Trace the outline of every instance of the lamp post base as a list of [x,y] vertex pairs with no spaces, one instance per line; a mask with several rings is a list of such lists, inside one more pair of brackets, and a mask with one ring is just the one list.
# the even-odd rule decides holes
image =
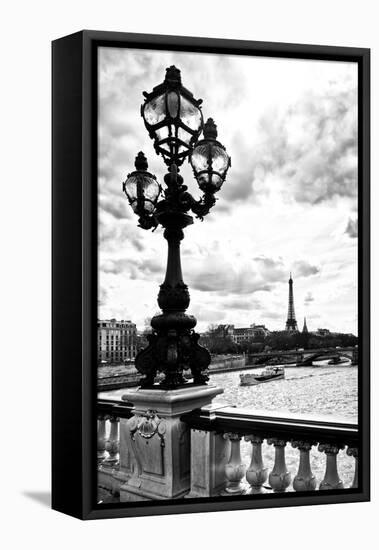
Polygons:
[[198,341],[200,336],[192,330],[196,323],[196,319],[182,312],[166,312],[154,317],[151,322],[154,332],[148,336],[149,345],[144,350],[140,351],[135,360],[135,365],[138,371],[145,375],[141,383],[142,388],[154,388],[154,381],[158,372],[164,372],[164,379],[159,383],[160,387],[167,390],[183,386],[187,384],[184,374],[186,370],[191,372],[194,384],[199,385],[206,384],[209,378],[205,372],[211,362],[211,358],[207,349],[199,345]]

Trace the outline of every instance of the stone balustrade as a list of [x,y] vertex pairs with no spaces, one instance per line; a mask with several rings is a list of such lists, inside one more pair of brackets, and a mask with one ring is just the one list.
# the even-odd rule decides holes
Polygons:
[[[229,446],[225,446],[222,456],[225,485],[221,491],[219,484],[215,491],[210,484],[204,484],[205,492],[191,490],[191,496],[215,496],[219,494],[238,494],[255,495],[269,492],[280,493],[291,491],[299,492],[321,490],[340,490],[358,487],[358,429],[356,424],[328,421],[324,419],[301,418],[290,415],[285,418],[270,415],[266,413],[258,414],[231,407],[205,408],[182,416],[182,420],[191,428],[193,440],[199,439],[205,431],[212,438],[219,438],[221,434],[225,441],[229,441]],[[355,459],[355,469],[354,478],[350,484],[345,486],[339,477],[337,457],[343,453]],[[324,475],[322,481],[318,483],[311,467],[310,454],[312,449],[324,455]],[[291,447],[298,450],[297,471],[293,479],[286,463],[286,454]],[[263,443],[273,447],[273,464],[270,470],[264,462],[262,454]],[[250,463],[244,464],[241,458],[241,441],[251,442]],[[201,458],[192,452],[191,459],[195,477],[200,477]]]
[[[189,489],[184,497],[200,497],[234,495],[260,495],[265,493],[302,492],[320,490],[341,490],[358,487],[358,429],[356,424],[290,416],[284,418],[270,415],[266,413],[259,414],[236,408],[210,405],[181,415],[175,432],[180,440],[180,460],[185,461],[188,452],[189,474]],[[132,483],[141,468],[133,427],[136,422],[131,404],[114,401],[99,401],[98,406],[98,478],[99,500],[118,501],[121,487]],[[165,430],[159,416],[151,411],[139,423],[144,447],[147,451],[156,434],[158,443],[155,452],[165,453]],[[338,471],[338,459],[342,454],[355,459],[355,472],[350,482],[344,486]],[[318,453],[324,465],[323,479],[317,481],[311,466],[310,453]],[[287,465],[287,458],[292,448],[292,476]],[[297,453],[295,474],[293,464],[293,452]],[[241,454],[241,444],[244,444],[244,459]],[[149,468],[152,472],[155,466],[150,464]],[[247,461],[245,449],[249,449]],[[265,458],[262,452],[263,445],[265,449]],[[268,452],[272,457],[267,460]]]
[[[118,497],[120,484],[127,478],[127,474],[123,476],[123,471],[127,457],[125,450],[120,457],[120,419],[123,418],[127,419],[131,417],[131,413],[132,405],[125,403],[121,403],[117,401],[100,401],[98,404],[97,427],[97,451],[98,473],[98,488],[99,500],[103,500],[102,496],[109,500]],[[127,459],[126,470],[128,466],[128,461]]]

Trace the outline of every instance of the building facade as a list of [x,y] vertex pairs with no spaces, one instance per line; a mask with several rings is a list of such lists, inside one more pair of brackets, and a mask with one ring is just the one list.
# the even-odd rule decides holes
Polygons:
[[231,337],[234,343],[239,344],[246,342],[250,342],[257,338],[264,338],[271,332],[263,325],[257,325],[253,324],[248,327],[238,328],[234,328]]
[[[234,324],[224,324],[219,326],[214,330],[213,335],[218,338],[230,338],[231,341],[236,344],[240,344],[245,342],[249,342],[253,341],[256,337],[264,338],[271,333],[264,325],[259,325],[253,324],[248,327],[236,328]],[[202,337],[205,346],[208,337],[208,340],[211,337],[208,332],[202,335]]]
[[323,328],[318,328],[315,334],[318,336],[328,336],[332,334],[329,329]]
[[97,324],[98,340],[98,363],[103,364],[107,363],[112,364],[123,363],[134,360],[137,352],[137,332],[136,325],[129,320],[121,320],[111,319],[109,320],[98,320]]
[[249,326],[252,332],[253,338],[262,337],[266,337],[270,334],[270,330],[265,327],[265,325],[259,325],[253,324]]

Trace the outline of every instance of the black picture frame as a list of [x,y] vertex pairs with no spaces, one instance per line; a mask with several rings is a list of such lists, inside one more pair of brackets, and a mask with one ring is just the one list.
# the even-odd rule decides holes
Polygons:
[[[370,205],[370,49],[360,48],[153,35],[85,30],[52,42],[52,71],[53,121],[52,125],[53,187],[52,207],[53,215],[53,264],[52,269],[53,287],[52,422],[52,508],[81,519],[89,519],[168,514],[366,501],[370,499]],[[358,219],[359,359],[359,425],[361,454],[360,465],[360,488],[341,491],[328,491],[321,493],[285,493],[250,499],[236,497],[166,501],[147,503],[96,505],[96,498],[96,387],[97,295],[97,73],[96,55],[97,48],[104,45],[119,47],[141,48],[324,60],[355,61],[358,65],[358,183]]]

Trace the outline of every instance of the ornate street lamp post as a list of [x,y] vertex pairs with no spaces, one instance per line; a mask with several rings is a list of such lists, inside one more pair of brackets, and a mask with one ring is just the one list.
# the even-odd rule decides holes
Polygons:
[[[150,94],[144,92],[145,101],[141,108],[141,114],[157,153],[162,156],[170,171],[163,177],[166,186],[163,190],[154,176],[148,172],[148,163],[142,151],[137,156],[135,162],[136,170],[129,175],[123,185],[123,189],[134,212],[139,216],[139,226],[145,229],[154,229],[160,224],[164,229],[164,236],[168,243],[168,256],[165,280],[160,286],[157,303],[163,312],[151,319],[152,330],[147,348],[139,352],[134,365],[144,376],[141,386],[172,389],[187,383],[182,372],[190,369],[193,377],[193,384],[206,384],[208,377],[205,372],[210,363],[210,353],[198,344],[199,336],[193,331],[197,319],[185,313],[190,303],[188,288],[183,280],[180,257],[180,241],[184,238],[183,229],[194,221],[190,211],[202,220],[207,215],[216,202],[214,195],[221,188],[231,163],[224,147],[217,140],[217,130],[214,121],[210,118],[204,125],[201,107],[202,100],[196,100],[190,91],[183,86],[179,69],[173,66],[167,68],[164,82],[154,88]],[[196,179],[204,195],[196,201],[188,191],[178,170],[187,158],[190,162]],[[165,375],[159,386],[154,386],[154,379],[159,371]],[[202,130],[205,137],[199,141]]]

